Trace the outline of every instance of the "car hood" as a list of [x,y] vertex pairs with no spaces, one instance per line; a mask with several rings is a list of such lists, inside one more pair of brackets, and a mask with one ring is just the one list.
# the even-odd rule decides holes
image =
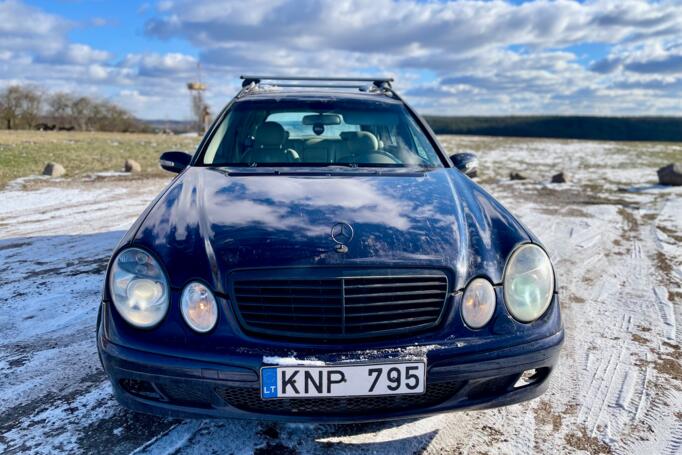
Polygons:
[[[425,171],[394,170],[378,172],[350,169],[346,171],[325,173],[318,170],[293,170],[287,173],[276,173],[271,170],[225,169],[190,167],[173,181],[162,196],[158,198],[139,225],[133,241],[154,251],[166,267],[173,287],[180,287],[193,278],[207,281],[219,292],[225,292],[228,274],[235,269],[258,267],[304,266],[327,266],[436,267],[450,270],[455,279],[455,289],[462,289],[471,277],[486,276],[496,283],[501,282],[505,260],[517,244],[529,241],[529,234],[503,207],[471,180],[454,169],[440,169]],[[336,223],[345,223],[353,227],[353,238],[346,242],[347,252],[338,252],[330,231]]]

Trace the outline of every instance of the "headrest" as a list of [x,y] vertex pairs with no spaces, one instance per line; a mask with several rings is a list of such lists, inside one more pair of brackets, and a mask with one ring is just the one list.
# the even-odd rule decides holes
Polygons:
[[266,121],[257,128],[255,135],[255,147],[281,147],[286,139],[286,132],[280,124],[276,122]]
[[361,131],[357,131],[355,132],[342,132],[340,135],[343,140],[347,141],[350,151],[354,153],[370,153],[378,150],[379,143],[375,135],[369,132]]

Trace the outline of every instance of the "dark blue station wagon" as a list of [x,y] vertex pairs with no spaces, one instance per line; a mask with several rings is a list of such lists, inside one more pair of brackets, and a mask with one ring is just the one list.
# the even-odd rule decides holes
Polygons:
[[406,418],[462,409],[485,409],[536,398],[545,391],[564,337],[553,265],[536,237],[469,177],[477,170],[473,154],[447,155],[426,123],[394,92],[388,79],[326,79],[243,76],[243,88],[216,119],[193,156],[180,151],[162,154],[161,167],[178,174],[142,214],[116,247],[107,271],[97,330],[99,354],[119,402],[132,410],[166,416],[252,418],[287,421],[348,422]]

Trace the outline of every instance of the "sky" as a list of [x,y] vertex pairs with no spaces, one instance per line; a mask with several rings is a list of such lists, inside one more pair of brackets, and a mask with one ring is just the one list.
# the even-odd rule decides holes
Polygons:
[[682,0],[493,1],[351,0],[163,0],[150,2],[121,0],[0,0],[0,87],[15,84],[31,84],[47,92],[63,91],[109,100],[146,119],[189,119],[190,103],[185,83],[199,77],[208,85],[207,100],[213,112],[220,110],[238,90],[240,73],[275,73],[279,75],[394,76],[396,89],[422,113],[456,115],[585,114],[604,115],[682,115]]

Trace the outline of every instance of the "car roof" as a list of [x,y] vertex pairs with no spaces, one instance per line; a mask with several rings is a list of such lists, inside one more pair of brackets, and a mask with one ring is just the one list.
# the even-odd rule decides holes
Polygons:
[[342,101],[349,100],[379,102],[389,104],[403,104],[401,100],[376,92],[345,91],[286,89],[276,89],[263,89],[238,96],[235,100],[237,102],[243,102],[251,100],[275,101],[284,100],[319,101],[339,100]]

